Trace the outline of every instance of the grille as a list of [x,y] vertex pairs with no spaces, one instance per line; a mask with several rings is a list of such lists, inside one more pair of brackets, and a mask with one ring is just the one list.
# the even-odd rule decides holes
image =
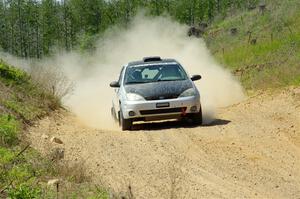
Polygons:
[[145,110],[141,110],[140,113],[142,115],[160,114],[171,113],[179,113],[184,112],[186,111],[186,107],[178,107],[180,108],[175,108],[161,109]]
[[152,96],[144,98],[147,100],[155,100],[170,99],[174,99],[178,98],[178,95],[167,95],[163,96]]

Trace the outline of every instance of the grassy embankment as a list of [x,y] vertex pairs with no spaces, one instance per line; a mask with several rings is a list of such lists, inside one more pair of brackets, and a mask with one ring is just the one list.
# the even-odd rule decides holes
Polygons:
[[228,17],[224,20],[216,20],[210,27],[204,36],[209,48],[219,62],[223,64],[239,77],[244,87],[248,90],[252,90],[282,87],[292,85],[300,85],[300,1],[296,0],[269,0],[266,4],[266,10],[262,13],[258,6],[255,10],[240,11]]
[[[23,71],[8,65],[0,60],[0,198],[20,198],[24,199],[29,198],[56,198],[58,193],[60,198],[76,198],[80,197],[89,198],[108,198],[108,193],[95,187],[90,184],[88,179],[84,174],[84,169],[79,169],[68,165],[62,162],[53,161],[46,157],[42,157],[39,153],[29,146],[25,138],[26,128],[34,123],[38,119],[61,107],[59,99],[51,94],[45,92],[45,90],[32,81],[29,75]],[[59,189],[55,186],[48,186],[47,182],[52,179],[60,179],[61,183]]]

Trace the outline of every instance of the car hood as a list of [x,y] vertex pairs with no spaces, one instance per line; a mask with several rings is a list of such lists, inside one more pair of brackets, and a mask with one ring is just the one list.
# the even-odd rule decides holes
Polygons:
[[190,80],[182,80],[180,81],[167,81],[155,82],[140,84],[129,85],[125,85],[125,89],[126,93],[134,93],[138,94],[142,96],[147,100],[171,99],[177,98],[181,93],[188,89],[193,87],[193,86]]

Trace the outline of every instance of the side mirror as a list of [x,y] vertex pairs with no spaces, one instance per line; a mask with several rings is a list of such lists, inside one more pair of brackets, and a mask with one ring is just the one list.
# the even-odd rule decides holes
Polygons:
[[192,81],[196,81],[201,79],[202,78],[201,75],[193,75],[191,78]]
[[116,88],[120,87],[120,85],[118,81],[114,81],[110,83],[110,87]]

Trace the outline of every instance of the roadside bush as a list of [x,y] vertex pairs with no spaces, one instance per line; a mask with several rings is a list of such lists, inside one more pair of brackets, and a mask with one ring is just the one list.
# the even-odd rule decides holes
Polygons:
[[45,92],[53,96],[58,100],[61,101],[61,99],[68,95],[72,93],[73,87],[73,82],[70,81],[64,74],[62,70],[57,67],[53,66],[47,66],[47,67],[39,65],[35,65],[37,66],[32,66],[29,72],[33,82],[39,86],[39,87],[43,88]]

